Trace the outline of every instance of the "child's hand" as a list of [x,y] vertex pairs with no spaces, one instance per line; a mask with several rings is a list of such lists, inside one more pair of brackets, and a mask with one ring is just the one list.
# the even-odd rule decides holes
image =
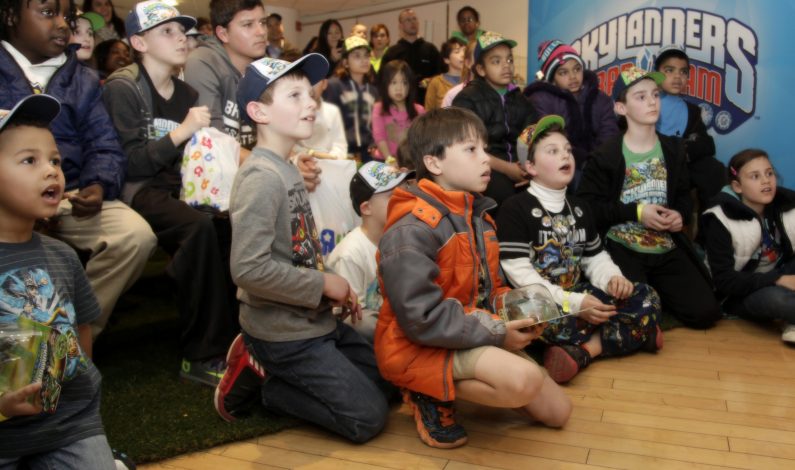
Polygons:
[[302,153],[297,156],[295,163],[304,180],[304,183],[308,192],[312,192],[320,183],[320,177],[321,169],[318,167],[317,162],[312,156]]
[[617,299],[625,299],[629,297],[634,290],[634,284],[623,276],[616,275],[610,278],[607,288],[607,293]]
[[76,217],[90,217],[100,212],[103,203],[104,189],[98,182],[87,186],[68,198],[72,206],[72,215]]
[[540,336],[547,323],[537,325],[533,319],[522,319],[506,322],[506,335],[503,345],[503,349],[510,351],[515,351],[523,349],[535,339]]
[[795,291],[795,275],[783,275],[776,280],[776,285],[786,288],[790,290]]
[[672,209],[665,209],[662,213],[662,215],[666,220],[668,224],[668,232],[677,232],[681,231],[683,226],[683,222],[681,214],[677,211]]
[[[10,391],[0,395],[0,414],[9,418],[16,416],[21,416],[39,414],[42,410],[42,405],[40,396],[41,382],[36,382],[14,391]],[[28,398],[34,396],[33,404],[29,403]]]
[[362,319],[361,307],[358,302],[358,298],[356,294],[350,286],[347,280],[335,274],[328,273],[324,273],[324,282],[323,295],[330,299],[333,306],[342,308],[339,318],[343,320],[350,315],[353,323]]
[[504,172],[510,179],[516,183],[521,182],[526,182],[528,178],[528,174],[522,169],[518,163],[508,163],[505,169],[506,171]]
[[180,126],[184,126],[189,135],[192,135],[204,127],[209,127],[211,120],[211,114],[207,106],[199,106],[190,108],[185,118]]
[[207,106],[191,107],[185,118],[180,125],[169,133],[172,142],[176,147],[190,139],[194,134],[202,128],[210,126],[211,118],[211,114]]
[[665,231],[669,230],[670,224],[669,218],[664,215],[669,211],[665,207],[655,204],[645,204],[642,210],[640,222],[646,227],[658,231]]
[[592,324],[596,325],[604,323],[611,317],[616,314],[616,307],[613,305],[604,304],[595,297],[590,294],[586,295],[581,304],[580,310],[577,314],[578,317]]

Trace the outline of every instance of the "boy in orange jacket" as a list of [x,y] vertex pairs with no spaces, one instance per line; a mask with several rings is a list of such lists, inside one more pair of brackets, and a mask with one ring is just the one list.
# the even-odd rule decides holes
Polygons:
[[386,231],[378,247],[379,279],[384,299],[375,334],[376,357],[382,376],[404,389],[404,399],[412,408],[421,440],[431,447],[452,448],[467,443],[466,431],[453,420],[453,400],[458,398],[488,406],[514,408],[522,414],[550,426],[563,426],[571,413],[571,402],[535,362],[513,353],[521,350],[541,333],[531,320],[502,321],[494,312],[495,297],[506,292],[499,270],[499,251],[493,221],[485,212],[496,205],[493,200],[476,194],[485,190],[490,178],[489,156],[485,153],[486,129],[474,113],[459,107],[434,110],[417,119],[408,132],[407,143],[417,171],[418,186],[408,189],[396,189],[389,203]]

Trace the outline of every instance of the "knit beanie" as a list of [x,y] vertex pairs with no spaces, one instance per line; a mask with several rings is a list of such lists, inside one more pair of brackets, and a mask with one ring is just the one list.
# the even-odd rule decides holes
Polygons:
[[538,48],[538,59],[540,67],[538,78],[547,81],[551,81],[557,68],[568,60],[573,59],[579,62],[582,67],[585,68],[583,61],[575,49],[559,40],[549,40],[541,43]]

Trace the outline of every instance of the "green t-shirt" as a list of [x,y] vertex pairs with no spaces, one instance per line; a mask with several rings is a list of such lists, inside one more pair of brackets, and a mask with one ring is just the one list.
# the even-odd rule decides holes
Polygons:
[[[626,169],[621,196],[621,203],[657,204],[663,206],[667,206],[667,168],[659,139],[654,147],[648,152],[642,153],[634,153],[622,142],[622,150],[626,165]],[[665,253],[674,249],[675,245],[669,232],[661,232],[647,228],[637,221],[628,221],[611,227],[607,234],[608,238],[623,245],[631,250],[644,253]]]

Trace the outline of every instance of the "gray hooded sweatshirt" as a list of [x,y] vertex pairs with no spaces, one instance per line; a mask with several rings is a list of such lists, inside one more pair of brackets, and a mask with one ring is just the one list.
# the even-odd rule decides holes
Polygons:
[[209,38],[190,54],[184,69],[184,80],[199,93],[199,99],[196,106],[208,106],[211,113],[211,126],[231,136],[235,137],[244,148],[250,149],[255,145],[256,133],[250,125],[241,122],[236,96],[238,84],[242,75],[234,66],[220,41],[215,38]]

